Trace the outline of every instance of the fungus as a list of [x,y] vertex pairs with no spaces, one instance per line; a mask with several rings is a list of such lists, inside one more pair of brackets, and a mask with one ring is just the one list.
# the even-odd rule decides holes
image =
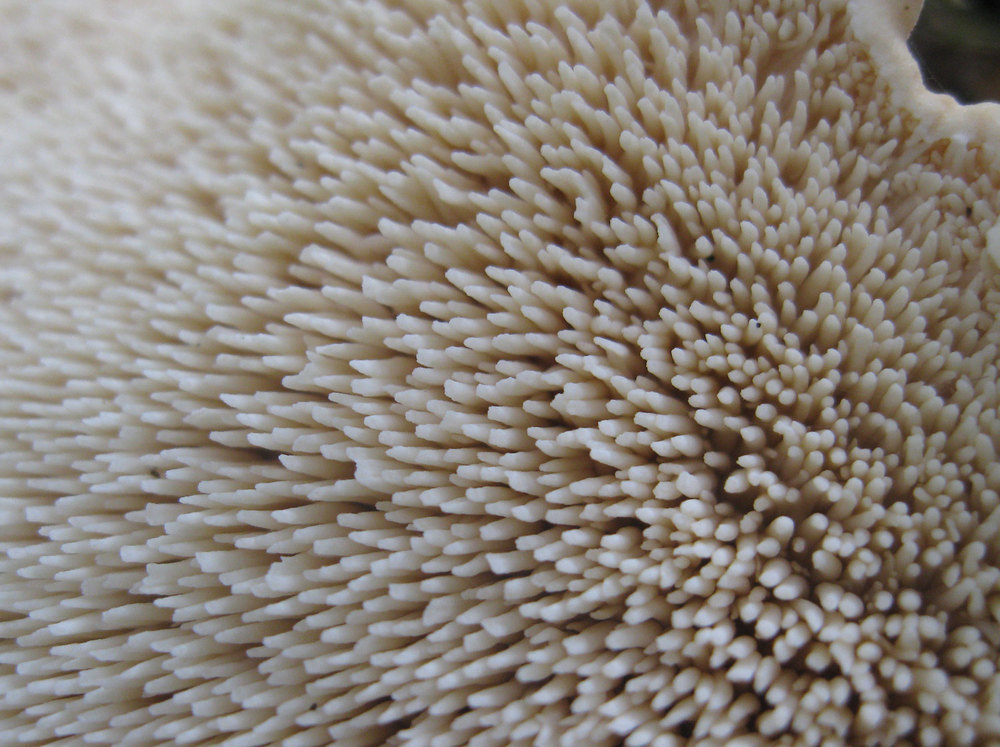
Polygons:
[[997,353],[1000,342],[1000,108],[962,106],[924,90],[903,42],[919,4],[854,0],[568,1],[541,0],[77,3],[5,1],[0,70],[0,516],[0,729],[10,743],[298,745],[972,745],[1000,740],[1000,432]]

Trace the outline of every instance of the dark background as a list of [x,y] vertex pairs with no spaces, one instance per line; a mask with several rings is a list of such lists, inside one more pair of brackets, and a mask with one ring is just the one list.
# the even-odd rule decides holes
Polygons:
[[926,84],[933,90],[949,93],[964,103],[991,100],[1000,102],[1000,0],[926,0],[917,26],[910,40],[910,46],[922,67]]

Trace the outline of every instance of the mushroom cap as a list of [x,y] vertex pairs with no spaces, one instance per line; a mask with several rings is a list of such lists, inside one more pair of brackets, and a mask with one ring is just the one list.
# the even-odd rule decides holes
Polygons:
[[852,35],[865,46],[880,75],[889,85],[890,102],[917,118],[928,131],[925,138],[956,139],[975,144],[1000,143],[1000,121],[997,103],[993,102],[963,105],[947,94],[936,93],[926,88],[917,62],[905,41],[916,26],[924,0],[847,0]]
[[904,44],[917,2],[428,0],[93,2],[5,0],[0,10],[0,565],[0,734],[22,744],[431,745],[974,745],[1000,740],[1000,217],[1000,106],[963,107],[924,90]]

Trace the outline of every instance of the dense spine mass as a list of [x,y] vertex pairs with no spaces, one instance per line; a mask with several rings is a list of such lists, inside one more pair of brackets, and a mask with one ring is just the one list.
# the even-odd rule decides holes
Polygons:
[[13,744],[371,745],[502,746],[976,745],[1000,739],[1000,396],[998,392],[1000,155],[997,145],[933,127],[893,97],[897,84],[855,32],[846,1],[322,0],[178,4],[4,0],[0,43],[0,663],[0,733]]

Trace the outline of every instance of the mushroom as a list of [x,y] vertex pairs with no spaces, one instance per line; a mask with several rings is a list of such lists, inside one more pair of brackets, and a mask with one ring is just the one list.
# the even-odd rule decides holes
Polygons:
[[298,745],[974,745],[1000,740],[1000,393],[1000,107],[965,107],[925,91],[903,41],[919,10],[916,0],[750,1],[351,0],[292,3],[83,3],[7,0],[0,36],[0,538],[0,729],[10,743]]

